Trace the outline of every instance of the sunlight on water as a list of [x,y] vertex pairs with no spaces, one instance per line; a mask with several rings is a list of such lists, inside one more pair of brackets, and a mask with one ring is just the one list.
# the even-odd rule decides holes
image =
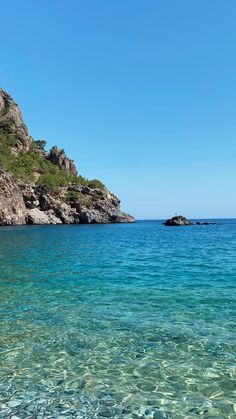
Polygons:
[[0,315],[1,319],[0,368],[0,418],[134,418],[173,419],[201,417],[206,418],[236,418],[236,336],[235,325],[236,303],[236,223],[231,220],[215,226],[195,226],[179,228],[165,228],[158,222],[140,222],[130,225],[16,227],[0,229]]

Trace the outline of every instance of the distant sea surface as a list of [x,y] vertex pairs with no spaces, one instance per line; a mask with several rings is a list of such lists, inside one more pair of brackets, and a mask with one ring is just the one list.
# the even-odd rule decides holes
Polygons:
[[206,226],[165,227],[158,221],[139,221],[133,224],[113,225],[41,226],[1,227],[0,233],[0,418],[68,418],[144,418],[165,419],[218,418],[236,419],[236,220],[214,220],[220,224]]

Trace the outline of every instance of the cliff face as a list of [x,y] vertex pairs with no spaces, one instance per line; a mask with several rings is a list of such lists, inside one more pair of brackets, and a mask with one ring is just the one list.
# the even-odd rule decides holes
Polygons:
[[25,224],[25,207],[23,197],[20,190],[17,185],[12,179],[10,175],[8,175],[5,171],[0,169],[0,223],[3,225],[16,225]]
[[22,151],[20,150],[28,151],[32,141],[28,133],[28,130],[26,126],[23,122],[21,112],[17,104],[13,100],[8,93],[1,89],[0,90],[0,129],[9,134],[13,135],[16,141],[15,146],[16,151]]
[[44,149],[45,141],[34,141],[23,121],[19,107],[5,91],[0,88],[0,225],[47,224],[111,223],[130,222],[134,221],[132,216],[121,212],[119,199],[105,188],[103,184],[96,180],[90,181],[78,175],[73,161],[66,156],[64,150],[59,150],[55,145],[48,153]]

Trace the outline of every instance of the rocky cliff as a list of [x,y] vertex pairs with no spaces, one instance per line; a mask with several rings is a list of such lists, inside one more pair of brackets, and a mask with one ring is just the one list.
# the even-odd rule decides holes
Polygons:
[[121,212],[119,199],[105,188],[99,180],[88,180],[78,174],[74,162],[66,156],[65,152],[54,146],[49,152],[45,151],[45,141],[41,140],[36,141],[30,136],[27,128],[23,121],[20,109],[8,93],[0,88],[0,225],[43,224],[68,224],[91,223],[117,223],[134,221],[132,216]]

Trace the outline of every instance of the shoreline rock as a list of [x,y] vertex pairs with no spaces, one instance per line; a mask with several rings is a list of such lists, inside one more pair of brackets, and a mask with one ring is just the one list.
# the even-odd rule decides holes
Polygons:
[[120,200],[113,194],[107,190],[93,189],[86,186],[70,185],[61,188],[59,194],[54,194],[46,192],[42,189],[35,186],[19,184],[11,177],[11,175],[2,169],[0,169],[0,225],[22,225],[26,224],[30,225],[65,224],[76,224],[129,223],[134,222],[134,218],[120,210]]

